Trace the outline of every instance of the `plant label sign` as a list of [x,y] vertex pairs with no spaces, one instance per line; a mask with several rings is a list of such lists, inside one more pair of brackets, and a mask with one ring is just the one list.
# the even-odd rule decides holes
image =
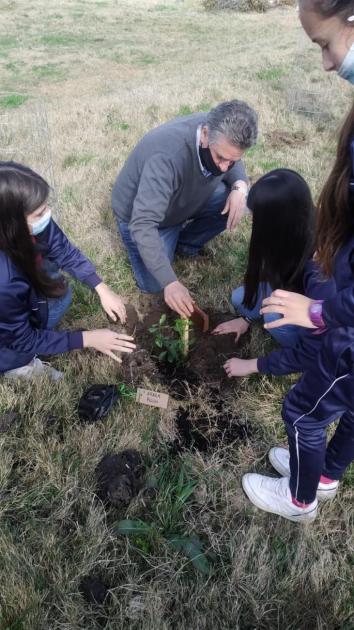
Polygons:
[[141,388],[138,388],[137,391],[136,402],[147,405],[161,408],[166,409],[168,408],[169,395],[164,393],[154,391]]

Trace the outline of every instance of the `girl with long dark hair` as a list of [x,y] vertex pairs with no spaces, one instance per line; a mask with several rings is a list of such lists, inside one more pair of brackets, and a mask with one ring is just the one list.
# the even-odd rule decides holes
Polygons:
[[116,360],[121,361],[115,352],[130,352],[135,348],[132,338],[106,329],[80,332],[57,331],[53,330],[71,303],[71,291],[61,271],[65,271],[98,292],[104,311],[115,321],[118,316],[122,322],[126,319],[125,307],[120,297],[104,284],[91,263],[78,249],[73,246],[52,218],[48,204],[49,186],[41,176],[25,166],[12,162],[0,162],[0,372],[7,378],[22,377],[26,378],[47,372],[55,381],[63,375],[41,361],[37,356],[59,354],[74,349],[92,347]]
[[[326,274],[333,273],[336,283],[337,293],[334,298],[318,301],[302,295],[277,288],[263,303],[262,314],[278,311],[283,317],[266,325],[268,329],[289,324],[315,329],[315,333],[326,335],[317,359],[308,367],[299,381],[287,394],[282,408],[288,439],[289,449],[275,447],[270,450],[269,458],[273,466],[282,476],[279,480],[256,474],[246,474],[243,479],[243,487],[251,501],[260,508],[294,521],[310,521],[316,517],[318,500],[330,499],[336,495],[340,482],[348,466],[354,459],[354,200],[353,196],[354,178],[354,105],[343,125],[339,138],[335,164],[320,196],[317,220],[317,258]],[[325,71],[336,70],[341,77],[354,84],[354,0],[300,0],[299,5],[302,26],[311,39],[321,47],[323,63]],[[339,423],[333,436],[327,446],[326,428],[339,417]]]
[[[297,291],[314,299],[324,299],[335,295],[335,285],[333,280],[325,280],[316,263],[312,259],[314,248],[314,207],[309,187],[303,178],[297,173],[289,169],[276,169],[261,177],[250,189],[247,205],[252,215],[252,230],[249,248],[248,263],[243,285],[232,292],[232,304],[241,316],[219,325],[212,334],[236,333],[236,342],[242,334],[247,331],[252,322],[261,317],[260,312],[262,301],[276,287]],[[306,365],[316,354],[322,341],[322,337],[315,336],[305,328],[294,326],[287,326],[280,329],[275,329],[270,331],[283,348],[272,352],[268,356],[246,360],[235,358],[228,360],[224,366],[228,376],[245,376],[258,371],[264,373],[277,375],[303,371]],[[263,317],[266,322],[279,318],[280,314],[272,313]]]

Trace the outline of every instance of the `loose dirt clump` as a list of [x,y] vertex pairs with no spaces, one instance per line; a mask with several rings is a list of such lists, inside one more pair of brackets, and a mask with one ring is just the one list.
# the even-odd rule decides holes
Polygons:
[[219,400],[216,404],[211,405],[207,408],[203,405],[196,403],[192,403],[186,407],[180,407],[177,411],[175,419],[178,436],[172,444],[170,449],[173,454],[177,454],[184,449],[193,449],[203,452],[208,452],[214,450],[219,447],[228,445],[238,442],[243,442],[252,435],[252,427],[245,421],[240,419],[229,409],[225,408],[223,401]]
[[109,591],[107,585],[99,578],[94,577],[90,576],[84,576],[80,582],[79,590],[85,600],[89,603],[98,606],[102,606],[107,600],[109,595]]
[[0,417],[0,433],[4,433],[8,431],[12,426],[12,425],[21,420],[21,417],[19,413],[15,412],[6,412],[8,413],[1,414]]
[[126,508],[134,497],[138,494],[144,483],[145,467],[142,455],[137,451],[132,449],[128,449],[117,454],[106,454],[99,463],[96,468],[97,486],[97,495],[101,500],[118,508]]

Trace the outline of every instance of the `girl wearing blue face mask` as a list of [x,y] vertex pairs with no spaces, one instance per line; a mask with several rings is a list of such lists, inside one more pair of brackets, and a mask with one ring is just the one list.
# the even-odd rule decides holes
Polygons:
[[54,329],[70,305],[72,297],[70,288],[61,272],[65,271],[97,292],[104,310],[115,321],[119,317],[122,322],[127,318],[121,298],[102,282],[91,262],[76,248],[69,241],[54,221],[47,203],[49,187],[45,180],[30,169],[14,162],[0,162],[0,372],[7,378],[28,378],[47,372],[55,381],[63,375],[41,361],[37,356],[59,354],[74,349],[92,347],[120,362],[115,352],[131,352],[135,347],[132,338],[106,329],[80,332],[56,331]]
[[[279,479],[256,474],[246,474],[242,482],[246,494],[257,507],[280,515],[292,521],[311,521],[316,517],[318,501],[335,497],[346,469],[354,459],[354,105],[341,130],[335,163],[318,201],[316,250],[318,262],[328,276],[333,273],[337,292],[334,297],[321,301],[288,291],[276,290],[263,303],[262,314],[279,313],[284,317],[265,325],[269,329],[290,324],[314,329],[314,334],[326,333],[321,349],[315,361],[306,369],[298,383],[287,394],[283,407],[283,417],[288,437],[289,449],[275,447],[270,450],[269,458],[274,468],[283,476]],[[321,47],[324,70],[335,70],[343,78],[354,84],[354,0],[299,0],[301,24],[311,39]],[[326,429],[330,423],[340,419],[332,440],[327,445]]]

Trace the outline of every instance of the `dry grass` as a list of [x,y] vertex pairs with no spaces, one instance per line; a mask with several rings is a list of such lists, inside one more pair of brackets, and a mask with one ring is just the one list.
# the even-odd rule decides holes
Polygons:
[[[55,359],[55,365],[66,372],[62,383],[0,384],[0,411],[17,408],[23,419],[0,438],[0,630],[71,630],[92,628],[161,630],[342,629],[353,629],[353,470],[349,471],[338,501],[321,508],[319,518],[311,527],[302,528],[252,509],[240,489],[240,477],[245,470],[268,470],[264,455],[269,447],[285,438],[280,416],[281,401],[292,379],[253,378],[243,381],[234,411],[253,426],[252,438],[238,447],[220,449],[205,458],[191,454],[173,460],[166,454],[165,441],[173,432],[172,412],[151,411],[127,401],[100,424],[82,427],[75,412],[81,392],[92,382],[120,382],[119,367],[89,351]],[[101,274],[125,295],[127,301],[137,301],[133,278],[119,244],[110,210],[110,190],[115,176],[138,139],[148,129],[180,113],[206,108],[228,98],[244,98],[260,112],[260,142],[247,156],[248,171],[253,179],[279,164],[300,170],[317,193],[332,162],[335,130],[349,103],[348,90],[334,77],[330,79],[321,72],[319,55],[303,38],[294,9],[281,8],[262,15],[207,14],[196,0],[122,0],[61,0],[57,2],[6,0],[0,6],[0,20],[4,30],[0,37],[3,90],[44,98],[51,130],[54,170],[62,206],[61,222],[68,234],[96,263]],[[119,515],[94,501],[94,468],[103,453],[127,447],[143,449],[154,476],[165,470],[158,498],[150,502],[139,496],[127,513],[152,523],[155,534],[145,541],[114,536],[112,525]],[[210,245],[215,257],[199,265],[178,264],[179,271],[202,306],[227,310],[230,291],[241,280],[247,253],[248,223],[235,235],[224,235]],[[172,551],[162,535],[171,517],[171,495],[180,467],[196,489],[184,506],[174,504],[169,526],[179,533],[195,534],[208,545],[215,571],[208,579],[199,574],[182,555]],[[92,327],[107,324],[90,292],[76,288],[77,303],[66,319],[66,325]],[[89,572],[102,576],[111,588],[112,600],[102,613],[84,602],[79,592],[79,579]],[[306,115],[288,106],[297,88],[323,96],[321,110]],[[254,331],[249,352],[260,353],[266,342],[261,330]],[[271,142],[272,133],[291,132],[304,143]],[[52,412],[60,418],[52,427],[44,418]],[[27,103],[11,110],[15,121]]]

